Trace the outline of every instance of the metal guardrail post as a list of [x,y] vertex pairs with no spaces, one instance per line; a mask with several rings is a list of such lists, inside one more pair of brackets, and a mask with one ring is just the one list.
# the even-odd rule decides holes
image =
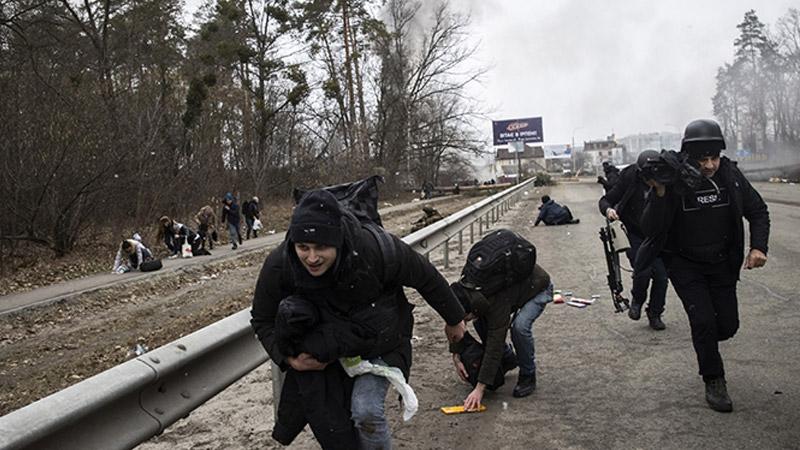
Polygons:
[[470,245],[474,243],[474,222],[473,222],[471,223],[470,224]]
[[449,268],[449,244],[450,240],[448,238],[443,245],[443,249],[444,265],[445,268]]
[[459,243],[459,255],[463,254],[463,230],[461,230],[458,235]]

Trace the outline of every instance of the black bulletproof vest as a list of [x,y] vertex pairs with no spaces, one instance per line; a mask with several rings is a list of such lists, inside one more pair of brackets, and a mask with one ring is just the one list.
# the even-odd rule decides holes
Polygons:
[[708,263],[717,263],[727,259],[727,248],[733,235],[733,226],[731,218],[732,210],[730,193],[718,173],[712,179],[714,183],[707,179],[692,194],[681,197],[672,238],[674,242],[674,247],[681,256],[694,261]]

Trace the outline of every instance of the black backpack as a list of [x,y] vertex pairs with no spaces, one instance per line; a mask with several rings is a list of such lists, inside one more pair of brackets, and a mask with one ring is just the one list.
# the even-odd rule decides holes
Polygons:
[[481,291],[484,296],[492,295],[530,276],[536,262],[536,250],[534,245],[513,231],[505,229],[499,229],[485,236],[471,248],[468,254],[467,261],[462,271],[460,282],[466,288]]
[[162,268],[162,263],[161,259],[152,259],[141,263],[140,267],[140,271],[145,272],[155,271]]
[[[375,175],[358,181],[325,187],[323,189],[333,194],[338,201],[346,210],[350,212],[358,218],[360,222],[367,224],[372,223],[382,227],[382,223],[378,210],[378,184],[384,182],[382,177]],[[299,204],[301,199],[309,190],[294,188],[293,195],[295,204]]]

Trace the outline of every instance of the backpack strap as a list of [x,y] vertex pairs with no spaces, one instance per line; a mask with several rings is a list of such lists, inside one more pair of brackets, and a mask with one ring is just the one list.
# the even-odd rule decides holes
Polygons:
[[374,223],[362,223],[362,226],[368,230],[374,237],[378,244],[383,258],[384,266],[384,277],[383,282],[388,283],[392,280],[399,269],[397,250],[392,239],[386,231]]

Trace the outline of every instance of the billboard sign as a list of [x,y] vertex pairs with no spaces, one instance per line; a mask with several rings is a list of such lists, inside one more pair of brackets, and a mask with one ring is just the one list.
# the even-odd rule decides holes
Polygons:
[[572,152],[572,148],[568,145],[546,145],[543,147],[545,159],[567,159],[571,158]]
[[493,139],[494,145],[506,145],[511,142],[543,142],[542,117],[535,117],[533,118],[527,118],[497,121],[493,121]]

